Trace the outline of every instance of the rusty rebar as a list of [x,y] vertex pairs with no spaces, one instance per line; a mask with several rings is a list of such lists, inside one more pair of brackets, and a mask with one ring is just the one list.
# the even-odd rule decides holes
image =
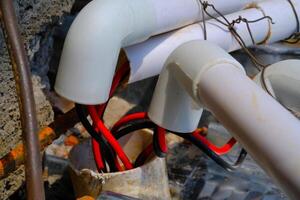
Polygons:
[[[63,115],[56,118],[55,121],[48,126],[40,130],[38,134],[39,135],[39,139],[40,147],[41,151],[45,150],[45,148],[49,145],[62,134],[64,134],[68,129],[73,128],[75,124],[79,122],[75,109],[72,109],[72,110]],[[11,151],[1,158],[0,159],[0,180],[7,177],[8,175],[16,170],[22,165],[24,164],[24,156],[25,158],[24,151],[24,144],[20,143],[20,144],[16,145]]]
[[35,104],[32,85],[29,62],[25,51],[24,44],[21,39],[21,35],[19,30],[16,16],[12,0],[0,0],[0,13],[4,36],[10,56],[16,84],[16,88],[18,96],[22,130],[22,134],[25,150],[25,167],[26,189],[26,195],[28,200],[41,200],[45,199],[44,189],[42,177],[42,170],[40,152],[40,148],[37,131],[37,121],[35,108]]

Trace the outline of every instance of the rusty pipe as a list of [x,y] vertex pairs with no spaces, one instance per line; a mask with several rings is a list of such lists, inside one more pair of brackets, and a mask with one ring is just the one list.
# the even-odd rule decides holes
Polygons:
[[18,96],[22,130],[23,130],[22,134],[25,150],[25,163],[26,191],[27,200],[41,200],[45,199],[44,189],[43,185],[41,160],[40,153],[40,149],[37,131],[37,121],[35,108],[35,104],[32,85],[29,62],[25,51],[24,44],[21,39],[21,35],[19,30],[16,16],[12,0],[0,0],[0,12],[4,35],[10,56],[16,84],[16,88]]

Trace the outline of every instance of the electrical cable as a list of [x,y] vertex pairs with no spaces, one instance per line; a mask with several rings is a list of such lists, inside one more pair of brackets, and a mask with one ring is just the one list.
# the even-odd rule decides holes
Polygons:
[[143,165],[153,152],[153,145],[152,143],[148,145],[139,155],[136,159],[135,164],[134,162],[134,167],[138,167]]
[[[154,131],[153,138],[153,149],[155,153],[158,157],[165,157],[167,153],[167,147],[165,139],[165,129],[161,128],[162,127],[155,126],[154,128],[153,126]],[[130,114],[122,118],[113,126],[112,131],[113,133],[114,131],[120,129],[120,127],[130,123],[133,121],[142,120],[148,120],[147,113],[143,112],[141,112],[139,113]],[[137,128],[142,126],[139,124],[135,124],[131,126],[128,126],[128,129],[124,129],[126,134],[129,132],[131,132]],[[122,132],[116,134],[115,137],[121,137],[124,135],[119,136],[119,134],[123,134]],[[149,122],[145,122],[146,125]]]
[[[116,72],[114,76],[112,84],[109,95],[109,98],[111,98],[115,92],[119,85],[122,80],[125,79],[125,78],[129,72],[129,63],[127,62],[119,68]],[[104,112],[107,106],[108,100],[107,102],[103,104],[97,105],[97,111],[99,115],[99,117],[100,115],[102,120],[104,113]]]
[[[100,143],[101,148],[101,152],[103,156],[102,159],[104,159],[108,164],[111,172],[112,171],[118,171],[117,167],[115,165],[115,154],[107,142],[100,134],[96,132],[88,120],[87,121],[86,115],[84,111],[84,106],[79,104],[75,104],[75,108],[79,119],[83,126],[90,135],[91,135],[92,139],[96,140],[99,144]],[[97,160],[95,159],[96,164],[99,169],[98,165],[101,164],[97,162],[99,159],[98,157]],[[93,148],[93,153],[95,151]],[[92,143],[93,145],[93,140]],[[94,149],[94,146],[92,146],[93,147]],[[95,157],[95,153],[94,154]]]
[[[189,141],[199,148],[200,149],[210,158],[223,168],[228,171],[232,171],[236,169],[242,164],[246,157],[247,153],[244,149],[242,149],[238,157],[238,158],[234,164],[231,164],[227,162],[218,155],[205,144],[200,140],[197,139],[193,134],[183,133],[178,133],[170,132]],[[139,122],[135,124],[131,124],[131,125],[126,127],[119,130],[114,134],[116,138],[120,138],[124,136],[137,130],[143,129],[145,128],[154,129],[157,127],[153,122],[149,121],[145,121],[143,122]],[[145,154],[149,155],[149,152],[143,153],[145,152],[142,152],[136,161],[136,163],[138,159],[138,163],[134,165],[137,166],[142,162],[139,161],[141,154]],[[150,147],[146,147],[146,150],[149,151]],[[145,158],[142,159],[145,160]],[[154,139],[153,142],[154,144]]]
[[101,147],[100,145],[96,140],[92,140],[92,148],[94,156],[95,161],[97,168],[98,171],[102,171],[106,172],[107,171],[102,157],[101,150],[100,151]]
[[[221,147],[218,147],[216,146],[203,136],[199,133],[204,130],[198,129],[193,133],[196,138],[200,140],[204,143],[210,148],[217,154],[219,155],[223,155],[226,154],[231,151],[231,150],[236,143],[236,140],[233,138],[230,139],[226,144]],[[135,113],[127,115],[122,118],[113,126],[112,131],[113,132],[118,129],[125,124],[129,123],[135,120],[137,120],[148,119],[147,114],[146,112],[141,112],[139,113]]]
[[124,152],[122,148],[118,142],[104,124],[102,120],[99,117],[95,106],[88,106],[88,109],[91,117],[94,123],[94,124],[104,137],[112,147],[115,151],[122,162],[127,170],[132,169],[133,167],[130,161]]
[[119,129],[121,129],[119,128],[125,124],[129,124],[128,123],[133,121],[138,120],[148,119],[147,113],[145,112],[138,112],[140,113],[136,113],[130,114],[125,116],[115,123],[112,129],[110,130],[113,132],[114,132]]
[[[156,126],[153,122],[149,121],[143,121],[141,122],[137,122],[134,124],[130,124],[130,125],[120,129],[114,133],[114,136],[118,139],[119,139],[129,134],[138,130],[145,129],[150,129],[154,130],[156,127]],[[134,167],[138,167],[144,164],[145,162],[153,152],[153,143],[150,143],[139,155],[136,159],[135,164],[134,162]]]
[[[125,78],[129,71],[129,64],[130,63],[126,62],[119,68],[115,74],[110,91],[109,97],[113,97],[112,96],[116,90],[119,85],[120,82]],[[115,154],[115,152],[113,152],[111,148],[107,143],[104,147],[104,148],[109,150],[109,154],[106,154],[105,157],[108,156],[108,158],[110,169],[111,172],[116,171],[123,171],[123,169],[119,163],[119,162]],[[103,119],[103,116],[109,100],[106,103],[99,105],[98,104],[96,108],[101,120]],[[94,145],[93,144],[92,148],[97,148],[99,151],[99,149],[102,151],[99,147],[99,144],[96,144],[95,141],[93,141]],[[96,162],[100,159],[99,158],[95,158],[95,162],[98,163]],[[95,156],[99,156],[99,154],[94,154]],[[93,153],[94,152],[97,150],[93,149]],[[93,139],[92,137],[92,140],[95,140]],[[100,163],[99,163],[100,165],[102,164]]]
[[210,142],[210,141],[199,133],[202,131],[198,130],[195,130],[197,131],[193,132],[193,136],[195,137],[206,145],[218,155],[223,155],[228,153],[232,150],[233,146],[238,142],[234,139],[236,138],[232,138],[221,147],[219,147]]
[[114,135],[116,139],[121,139],[119,138],[123,137],[128,134],[138,130],[145,129],[155,129],[156,127],[156,126],[153,122],[149,121],[145,121],[141,122],[138,122],[125,127],[126,128],[122,128],[115,132],[114,131]]
[[177,135],[189,141],[199,148],[200,149],[210,158],[223,168],[228,171],[233,171],[237,169],[243,162],[244,161],[247,154],[247,153],[243,148],[237,160],[234,164],[231,164],[227,162],[224,160],[213,151],[200,140],[199,140],[194,136],[192,134],[188,134],[184,133],[185,134],[179,133],[174,133],[173,131],[173,134]]
[[154,130],[153,137],[153,148],[155,155],[161,158],[167,157],[166,156],[166,152],[164,151],[165,149],[163,151],[162,146],[164,144],[160,144],[163,142],[160,142],[160,138],[161,139],[159,135],[160,134],[158,128],[158,126],[156,126]]
[[161,151],[166,154],[168,150],[168,148],[166,142],[166,137],[165,139],[166,134],[166,130],[163,128],[159,126],[157,126],[156,130],[157,128],[158,143]]
[[[155,129],[153,137],[153,142],[154,148],[153,148],[155,152],[158,157],[165,157],[167,152],[167,147],[165,139],[165,130],[162,128],[157,126]],[[116,123],[112,129],[112,133],[113,132],[118,129],[123,125],[132,121],[146,119],[148,119],[147,113],[145,112],[142,112],[138,113],[130,114],[122,118]]]
[[[119,130],[114,133],[114,136],[118,139],[127,135],[135,131],[143,129],[153,129],[153,130],[157,129],[157,127],[153,122],[149,121],[140,121],[138,122],[134,121],[137,123],[127,125],[127,127],[125,123],[119,123],[118,126],[120,127]],[[159,157],[164,157],[166,154],[163,152],[158,151],[157,149],[161,149],[160,148],[154,145],[154,141],[153,139],[153,143],[149,144],[139,155],[136,160],[134,166],[137,167],[143,165],[152,153],[153,151],[157,151],[160,152],[155,154],[162,154],[164,155],[159,155]],[[125,120],[123,122],[129,123],[137,119],[143,119],[143,117],[133,118],[134,115],[131,114],[124,118]],[[161,132],[164,133],[166,133],[165,132],[164,128]],[[123,124],[124,128],[122,127],[121,129],[121,124]],[[128,119],[132,118],[131,119],[131,120]]]
[[[92,147],[95,159],[96,164],[98,168],[99,169],[107,166],[103,164],[106,161],[109,165],[110,171],[118,171],[122,170],[122,168],[119,164],[117,159],[116,158],[115,153],[107,143],[103,137],[98,133],[95,130],[87,119],[85,114],[84,111],[84,107],[81,105],[77,104],[75,105],[77,113],[81,122],[85,128],[92,137]],[[129,70],[129,66],[127,61],[122,67],[118,69],[114,77],[111,90],[110,93],[110,97],[114,93],[121,80],[124,79]],[[98,106],[98,112],[102,119],[107,103]],[[97,151],[101,151],[99,152],[97,154]],[[100,170],[104,170],[106,169],[102,169]],[[104,155],[103,157],[101,156]],[[105,160],[104,162],[103,159]]]
[[248,153],[247,152],[244,148],[242,148],[238,157],[238,158],[234,164],[234,166],[239,167],[244,161],[245,160]]
[[[217,163],[224,168],[230,171],[234,170],[237,167],[242,163],[246,154],[245,150],[242,151],[236,163],[237,164],[231,165],[227,163],[227,162],[222,159],[219,159],[218,154],[222,155],[228,152],[236,142],[233,138],[226,144],[222,147],[217,147],[210,143],[204,142],[206,141],[210,142],[205,138],[201,136],[198,131],[197,137],[195,133],[193,133],[194,137],[194,138],[183,138],[188,139],[193,143],[199,147],[211,158]],[[153,129],[157,126],[151,122],[147,121],[144,122],[130,125],[125,128],[121,129],[115,133],[114,132],[114,136],[118,139],[129,133],[145,128],[151,128]],[[118,121],[114,126],[113,128],[115,131],[118,127],[118,129],[122,126],[126,125],[126,123],[129,123],[133,121],[138,120],[145,119],[146,115],[146,113],[134,113],[136,114],[131,114],[126,116]],[[199,143],[192,140],[200,140],[200,141],[202,145],[198,144]],[[157,148],[158,147],[154,145],[154,150],[159,148]],[[159,154],[160,153],[155,152],[160,156],[163,156]],[[153,144],[155,144],[155,140],[154,139]],[[183,137],[182,135],[179,136]],[[202,139],[204,138],[205,140]],[[139,161],[138,164],[140,163]]]

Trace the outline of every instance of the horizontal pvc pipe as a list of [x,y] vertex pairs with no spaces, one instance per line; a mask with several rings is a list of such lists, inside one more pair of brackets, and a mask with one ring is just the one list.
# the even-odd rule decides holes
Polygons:
[[270,65],[265,71],[264,75],[260,72],[255,76],[254,81],[264,89],[266,89],[262,82],[263,77],[266,83],[267,89],[279,102],[293,111],[300,112],[300,60],[286,60]]
[[[176,31],[153,37],[142,43],[125,48],[126,53],[131,65],[131,69],[130,82],[134,82],[140,80],[159,74],[170,53],[183,43],[194,40],[204,40],[203,23],[198,23]],[[286,38],[296,31],[297,27],[297,22],[292,7],[287,0],[267,0],[254,4],[251,8],[228,15],[225,16],[230,22],[242,16],[250,21],[258,19],[265,16],[270,16],[273,20],[274,24],[271,24],[269,20],[265,19],[257,22],[249,24],[254,39],[256,43],[265,42],[271,43]],[[227,51],[230,52],[241,48],[227,28],[215,20],[211,19],[206,21],[207,36],[207,40],[217,44]],[[247,46],[252,46],[252,41],[249,32],[245,23],[235,24],[235,29],[241,36]],[[294,0],[293,2],[299,17],[300,15],[300,0]],[[220,20],[224,21],[221,17]]]
[[[161,1],[157,0],[150,0],[154,7],[157,25],[157,30],[154,35],[158,34],[179,28],[202,20],[202,10],[201,5],[198,0],[165,0]],[[218,9],[224,14],[228,14],[233,12],[238,11],[248,6],[249,3],[253,2],[253,0],[226,0],[226,4],[221,0],[208,0],[207,2],[214,5]],[[214,16],[218,14],[212,9],[208,7],[208,11]],[[206,15],[204,15],[205,19],[210,18]]]
[[[202,20],[201,7],[198,0],[104,0],[94,0],[83,9],[76,18],[69,31],[66,39],[56,80],[55,89],[57,93],[66,98],[75,102],[85,104],[97,104],[105,102],[108,98],[108,96],[119,53],[121,47],[125,47],[148,39],[150,36],[172,30]],[[227,0],[225,5],[223,0],[211,0],[210,3],[214,4],[223,12],[228,13],[240,9],[251,0]]]
[[200,79],[198,92],[202,102],[216,117],[233,135],[271,177],[272,176],[291,199],[299,199],[300,193],[300,166],[299,157],[300,135],[300,121],[284,108],[275,100],[265,92],[238,69],[229,65],[222,65],[218,65],[206,71]]

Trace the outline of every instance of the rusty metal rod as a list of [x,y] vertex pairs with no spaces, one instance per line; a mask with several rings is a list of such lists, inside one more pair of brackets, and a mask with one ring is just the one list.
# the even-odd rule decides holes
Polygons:
[[[56,118],[55,121],[48,126],[40,130],[38,134],[39,135],[39,139],[41,151],[42,151],[56,139],[62,134],[64,134],[68,129],[73,128],[75,124],[79,122],[75,109],[72,109],[72,110],[63,115]],[[23,163],[24,165],[24,146],[23,144],[19,144],[14,148],[7,154],[0,159],[0,180],[7,177],[11,173],[18,169]]]
[[24,44],[21,39],[21,35],[19,30],[16,16],[12,0],[0,0],[0,12],[4,35],[9,53],[16,83],[16,87],[19,100],[19,105],[22,128],[22,134],[25,150],[25,166],[26,188],[26,195],[28,200],[41,200],[45,199],[44,189],[42,177],[42,170],[40,152],[40,148],[37,131],[37,123],[34,98],[30,70],[29,62],[25,51]]

